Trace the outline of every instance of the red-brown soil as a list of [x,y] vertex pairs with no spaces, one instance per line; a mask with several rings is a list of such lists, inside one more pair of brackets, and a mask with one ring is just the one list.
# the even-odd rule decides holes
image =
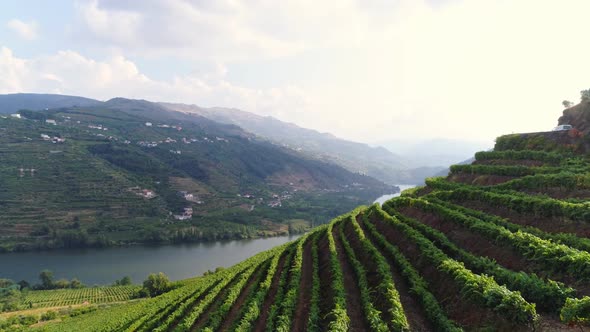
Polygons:
[[293,319],[293,324],[292,331],[303,331],[306,329],[310,311],[311,295],[313,280],[313,265],[312,246],[313,242],[310,238],[304,245],[303,250],[303,258],[301,274],[301,282],[299,288],[299,295]]
[[222,323],[218,331],[229,331],[233,323],[239,319],[238,315],[239,315],[242,309],[244,309],[244,303],[248,298],[258,287],[260,281],[260,277],[266,273],[264,273],[268,268],[268,264],[263,264],[263,266],[259,266],[255,272],[251,275],[243,289],[233,305],[230,310],[224,318]]
[[553,165],[553,164],[537,160],[524,160],[502,159],[492,159],[490,160],[485,160],[477,161],[477,160],[472,163],[474,165],[496,165],[515,166],[538,167],[546,165]]
[[490,186],[500,184],[518,178],[514,176],[493,175],[483,174],[460,173],[456,173],[449,176],[447,181],[453,182],[479,186]]
[[555,199],[561,199],[559,200],[570,199],[583,199],[587,200],[590,199],[590,190],[586,189],[582,189],[570,190],[565,188],[559,187],[549,187],[539,190],[523,189],[519,189],[519,191],[532,195],[545,195]]
[[325,234],[318,239],[318,260],[319,266],[320,288],[320,319],[321,317],[320,326],[320,331],[328,331],[329,314],[334,306],[334,291],[332,287],[333,274],[331,270],[330,253],[327,237],[327,231]]
[[432,213],[426,212],[413,207],[403,207],[396,210],[403,215],[417,220],[444,233],[452,242],[476,255],[483,256],[495,259],[501,265],[511,270],[520,271],[536,272],[543,269],[541,267],[535,266],[509,247],[502,245],[498,245],[486,237],[472,231],[467,227],[451,221],[447,221],[440,217]]
[[396,210],[403,215],[417,220],[444,233],[453,242],[460,247],[476,255],[488,257],[495,260],[499,264],[510,270],[517,271],[523,271],[527,273],[535,273],[543,278],[549,278],[556,281],[560,281],[576,289],[579,294],[585,295],[590,294],[590,284],[587,282],[580,283],[576,276],[565,273],[556,273],[545,268],[541,265],[529,261],[523,256],[506,245],[497,244],[485,237],[469,230],[469,228],[450,221],[446,221],[437,215],[414,208],[406,207]]
[[[219,282],[220,281],[216,282],[207,289],[200,294],[193,302],[190,306],[187,307],[183,315],[182,315],[169,325],[169,330],[175,330],[178,325],[181,321],[184,316],[191,311],[194,307],[198,305],[201,300],[219,283]],[[174,310],[169,311],[173,313]]]
[[287,256],[287,252],[284,252],[280,258],[267,295],[263,303],[260,315],[253,330],[254,331],[260,332],[265,330],[266,323],[270,312],[270,308],[274,302],[275,297],[277,292],[278,292],[280,277],[285,267],[286,260]]
[[336,242],[337,256],[343,273],[344,281],[344,286],[346,294],[347,313],[350,319],[349,331],[369,331],[370,329],[368,323],[362,310],[362,304],[360,291],[353,267],[348,260],[340,239],[338,227],[334,227],[332,233]]
[[424,309],[416,298],[412,294],[408,284],[394,263],[388,255],[382,251],[380,249],[376,244],[369,231],[365,228],[360,216],[357,216],[357,221],[363,230],[366,238],[372,241],[376,248],[380,251],[381,255],[387,259],[390,267],[392,277],[396,288],[400,296],[401,303],[410,326],[410,330],[420,332],[435,331],[428,320]]
[[486,326],[495,326],[508,324],[503,319],[489,310],[461,296],[461,290],[450,275],[441,272],[432,264],[430,260],[423,256],[418,246],[392,227],[375,218],[371,218],[371,222],[375,225],[380,233],[390,242],[396,245],[413,265],[424,279],[429,283],[429,288],[434,296],[445,310],[449,318],[469,330],[477,330]]
[[525,226],[530,226],[538,228],[549,233],[572,233],[582,237],[590,238],[590,223],[567,220],[563,218],[551,217],[540,217],[530,214],[522,214],[514,211],[506,207],[500,206],[492,206],[486,202],[478,201],[465,200],[463,201],[453,201],[453,203],[475,210],[478,210],[486,213],[504,218],[513,223]]
[[204,327],[209,320],[210,315],[216,311],[226,298],[226,296],[229,291],[238,281],[241,277],[244,272],[242,272],[235,276],[217,295],[214,302],[208,306],[208,307],[195,321],[191,327],[190,332],[198,331]]

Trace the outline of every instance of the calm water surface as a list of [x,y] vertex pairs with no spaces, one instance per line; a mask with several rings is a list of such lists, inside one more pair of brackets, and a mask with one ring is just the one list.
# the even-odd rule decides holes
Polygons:
[[179,245],[121,247],[99,249],[60,250],[18,253],[0,254],[0,278],[8,278],[17,281],[24,279],[32,283],[38,283],[38,275],[41,270],[46,269],[53,271],[56,279],[64,278],[68,279],[77,278],[87,285],[102,284],[110,284],[126,275],[130,276],[134,283],[141,283],[150,272],[163,272],[173,280],[178,280],[200,275],[219,266],[229,267],[255,254],[296,239],[300,236],[298,235],[261,239],[245,240]]
[[401,192],[405,191],[404,190],[416,187],[416,185],[401,185],[399,184],[395,186],[398,186],[400,189],[400,193],[390,194],[385,195],[381,196],[374,201],[374,203],[377,203],[381,205],[386,201],[392,198],[400,196]]
[[[64,278],[68,279],[77,278],[87,285],[102,284],[110,284],[124,276],[130,276],[135,283],[139,283],[144,280],[149,273],[162,272],[169,276],[171,280],[178,280],[200,275],[219,266],[229,267],[255,254],[272,248],[278,245],[297,239],[298,235],[262,239],[244,240],[178,245],[117,247],[100,249],[60,250],[19,253],[0,254],[0,278],[7,278],[18,281],[23,279],[37,284],[40,271],[46,269],[53,271],[56,279]],[[380,196],[374,202],[381,204],[387,200],[401,194],[397,193]],[[403,190],[415,187],[415,185],[397,185]]]

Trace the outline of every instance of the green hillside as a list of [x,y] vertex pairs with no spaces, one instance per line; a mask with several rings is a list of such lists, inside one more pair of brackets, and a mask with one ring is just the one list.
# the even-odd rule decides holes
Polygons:
[[[344,140],[327,133],[321,133],[314,130],[303,128],[291,123],[284,122],[269,116],[262,116],[236,109],[220,108],[204,108],[193,105],[166,103],[159,103],[166,108],[192,114],[197,114],[221,123],[233,124],[261,137],[317,159],[324,160],[341,166],[353,172],[361,172],[389,184],[422,184],[424,178],[435,174],[444,168],[440,165],[433,167],[422,167],[422,164],[412,167],[408,167],[409,162],[402,157],[382,147],[372,147],[366,144]],[[425,153],[433,153],[432,147],[425,147]]]
[[168,111],[153,103],[118,98],[94,107],[72,107],[38,112],[21,111],[22,119],[5,116],[0,119],[0,250],[8,251],[38,248],[104,246],[123,243],[186,242],[234,238],[243,238],[299,232],[395,189],[366,176],[352,173],[334,165],[303,157],[292,151],[258,140],[238,127],[220,124],[198,116]]
[[452,167],[450,176],[428,179],[426,186],[409,191],[381,206],[359,207],[306,234],[298,240],[257,255],[228,269],[187,282],[185,286],[151,299],[98,311],[43,326],[44,331],[361,331],[565,331],[575,328],[585,330],[590,318],[590,202],[589,162],[587,155],[572,153],[573,148],[550,144],[541,149],[506,150],[506,140],[513,140],[513,136],[499,137],[495,151],[477,153],[473,164]]

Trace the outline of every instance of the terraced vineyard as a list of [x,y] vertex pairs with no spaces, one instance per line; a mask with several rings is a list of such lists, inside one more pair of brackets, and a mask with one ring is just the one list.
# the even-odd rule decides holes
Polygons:
[[428,179],[426,186],[406,193],[379,206],[360,207],[305,235],[298,240],[255,256],[226,270],[188,282],[182,287],[152,299],[93,312],[42,327],[46,331],[434,331],[527,331],[566,331],[577,325],[582,331],[590,318],[590,242],[589,163],[583,157],[551,152],[524,151],[479,152],[473,165],[453,167],[448,177]]
[[115,287],[97,287],[77,289],[40,290],[26,293],[23,303],[29,303],[32,308],[67,306],[79,304],[95,304],[117,302],[131,300],[141,287],[137,286],[117,286]]

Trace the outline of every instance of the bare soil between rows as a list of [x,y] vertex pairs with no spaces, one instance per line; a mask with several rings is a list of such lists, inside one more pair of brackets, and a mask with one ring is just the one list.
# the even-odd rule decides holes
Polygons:
[[307,324],[309,317],[312,293],[313,279],[313,263],[312,248],[313,242],[312,238],[309,238],[304,245],[303,250],[303,257],[301,275],[301,279],[299,287],[299,294],[296,307],[293,318],[293,324],[292,331],[305,331],[307,327]]

